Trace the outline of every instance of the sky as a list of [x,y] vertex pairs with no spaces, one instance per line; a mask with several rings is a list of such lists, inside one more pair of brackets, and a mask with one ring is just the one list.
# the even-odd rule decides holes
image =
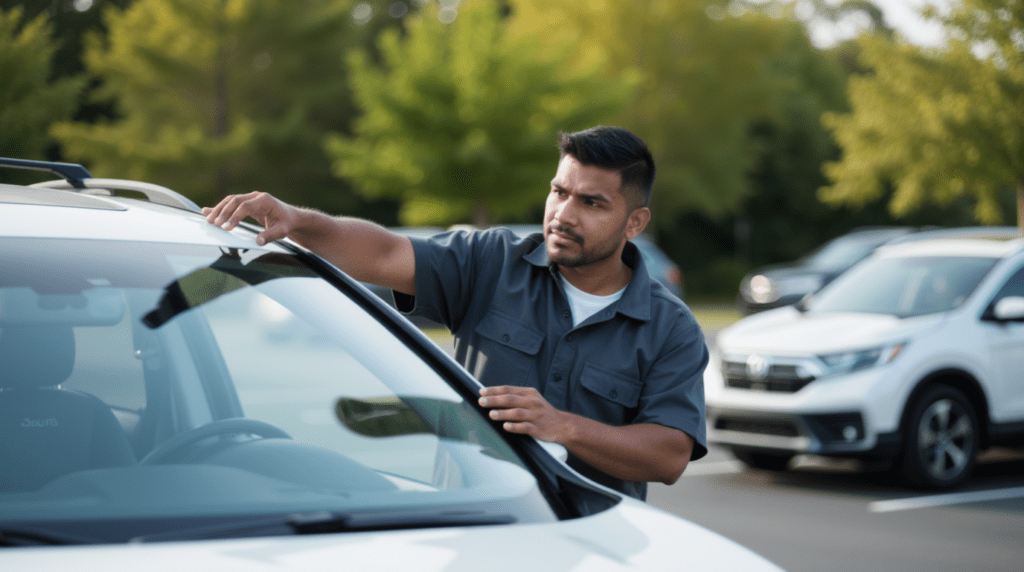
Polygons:
[[[930,4],[941,10],[945,10],[958,0],[870,0],[882,9],[886,22],[901,33],[909,42],[926,47],[939,47],[943,41],[942,29],[937,24],[927,21],[920,16],[920,10]],[[856,36],[867,26],[866,18],[848,17],[835,25],[823,23],[811,24],[810,29],[812,40],[818,47],[827,47],[839,41]],[[798,15],[804,10],[809,10],[809,3],[805,0],[789,0],[796,6]],[[839,0],[832,2],[837,4]]]

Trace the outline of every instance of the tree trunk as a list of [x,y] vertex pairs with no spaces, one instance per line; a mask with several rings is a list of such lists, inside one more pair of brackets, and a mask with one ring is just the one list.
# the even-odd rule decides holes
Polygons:
[[1018,228],[1019,236],[1024,237],[1024,180],[1019,180],[1017,186],[1017,202]]
[[[227,29],[225,12],[227,8],[227,0],[221,0],[218,27],[219,42],[214,64],[214,102],[213,135],[215,139],[222,140],[227,136],[229,128],[228,119],[228,105],[227,70],[228,64]],[[216,174],[216,186],[218,195],[222,198],[230,193],[231,181],[229,171],[222,157],[217,161]]]
[[481,229],[489,227],[490,223],[488,213],[486,202],[483,196],[478,194],[474,207],[473,214],[473,223],[476,227]]

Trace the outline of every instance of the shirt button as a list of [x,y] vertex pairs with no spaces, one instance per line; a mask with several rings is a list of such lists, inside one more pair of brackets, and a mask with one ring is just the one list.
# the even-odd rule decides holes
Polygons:
[[568,341],[572,341],[573,339],[573,334],[569,334],[566,336],[566,340]]
[[614,389],[613,389],[609,392],[609,396],[613,398],[616,398],[618,394],[616,390]]
[[572,317],[571,316],[571,314],[570,310],[565,310],[563,313],[563,317],[568,318]]
[[507,334],[503,334],[501,339],[502,339],[503,342],[507,342],[510,340],[510,336]]
[[562,380],[562,376],[561,375],[556,373],[556,374],[553,375],[553,380],[557,382],[561,381]]

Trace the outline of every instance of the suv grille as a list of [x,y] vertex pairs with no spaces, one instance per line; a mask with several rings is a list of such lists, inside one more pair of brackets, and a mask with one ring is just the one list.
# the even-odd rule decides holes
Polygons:
[[801,433],[798,427],[794,422],[787,420],[776,420],[744,418],[740,417],[723,416],[715,419],[714,429],[766,435],[789,437],[798,437]]
[[789,363],[771,363],[762,376],[752,376],[747,363],[743,361],[723,361],[722,369],[725,382],[728,387],[742,389],[754,389],[774,392],[795,393],[816,379],[813,375],[801,374],[801,369],[798,365]]

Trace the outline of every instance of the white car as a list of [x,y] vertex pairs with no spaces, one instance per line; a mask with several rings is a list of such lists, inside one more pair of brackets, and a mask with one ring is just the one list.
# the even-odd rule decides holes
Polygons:
[[[0,165],[49,169],[67,179],[30,186],[0,184],[0,571],[98,570],[404,570],[704,570],[767,571],[779,568],[722,536],[586,480],[533,439],[504,433],[475,404],[479,383],[428,338],[369,291],[321,259],[287,240],[257,247],[255,227],[244,226],[228,232],[206,223],[194,203],[170,190],[144,183],[91,178],[81,166],[0,160]],[[149,198],[122,198],[123,190]]]
[[909,483],[935,488],[959,486],[970,474],[978,451],[994,445],[1020,445],[1024,437],[1024,241],[960,238],[929,240],[885,246],[800,305],[772,310],[743,319],[718,334],[712,363],[705,372],[709,441],[728,448],[749,466],[780,471],[798,453],[861,459],[887,465]]

